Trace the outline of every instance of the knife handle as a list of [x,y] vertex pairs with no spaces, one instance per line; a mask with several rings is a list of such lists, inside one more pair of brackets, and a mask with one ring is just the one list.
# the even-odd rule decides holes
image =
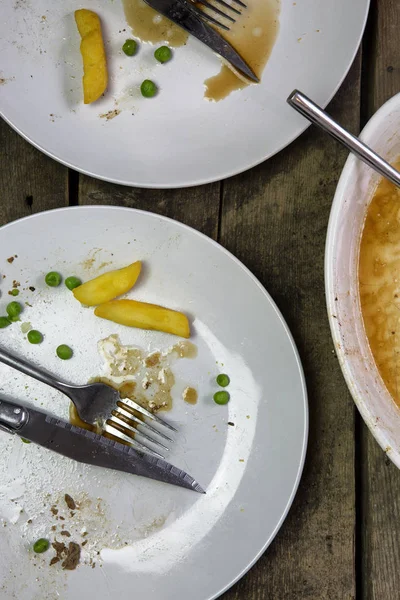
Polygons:
[[28,420],[29,416],[28,411],[24,407],[10,402],[2,399],[0,399],[0,428],[5,430],[8,432],[13,433],[18,430],[26,424]]

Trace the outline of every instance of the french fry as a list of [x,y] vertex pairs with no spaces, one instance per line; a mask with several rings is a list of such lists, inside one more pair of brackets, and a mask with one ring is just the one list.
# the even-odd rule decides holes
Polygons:
[[108,81],[107,66],[100,20],[97,14],[92,11],[85,9],[80,9],[75,12],[75,19],[81,38],[80,49],[83,61],[83,68],[84,72],[83,79],[84,103],[89,104],[95,101],[105,92]]
[[130,265],[121,269],[109,271],[73,289],[74,297],[83,304],[89,306],[93,306],[105,303],[129,291],[135,284],[141,271],[141,262],[137,261]]
[[156,305],[132,300],[114,300],[97,306],[94,312],[96,316],[124,325],[144,329],[162,331],[186,338],[190,338],[190,329],[188,319],[183,313]]

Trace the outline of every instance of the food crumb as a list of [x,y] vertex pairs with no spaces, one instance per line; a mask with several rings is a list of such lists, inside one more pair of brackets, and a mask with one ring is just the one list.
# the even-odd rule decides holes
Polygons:
[[7,258],[7,262],[11,264],[11,262],[12,264],[14,260],[14,256],[9,256],[11,257]]
[[230,421],[231,422],[226,423],[230,426],[234,426],[235,424],[234,423]]
[[67,505],[70,510],[75,510],[76,508],[76,504],[74,500],[69,494],[65,494],[64,498]]

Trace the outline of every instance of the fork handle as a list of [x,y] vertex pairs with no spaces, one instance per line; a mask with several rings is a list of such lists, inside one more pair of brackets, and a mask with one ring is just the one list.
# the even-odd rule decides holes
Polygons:
[[2,349],[0,349],[0,362],[1,362],[31,377],[56,389],[64,393],[67,393],[67,386],[62,383],[49,374],[34,366],[22,359],[14,356]]

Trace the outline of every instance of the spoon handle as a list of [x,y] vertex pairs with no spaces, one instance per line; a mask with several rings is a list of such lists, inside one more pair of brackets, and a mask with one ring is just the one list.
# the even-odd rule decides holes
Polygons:
[[398,187],[400,187],[400,173],[381,157],[359,139],[347,131],[337,123],[320,107],[298,90],[294,90],[287,99],[288,104],[294,108],[311,122],[317,125],[341,143],[363,161]]

